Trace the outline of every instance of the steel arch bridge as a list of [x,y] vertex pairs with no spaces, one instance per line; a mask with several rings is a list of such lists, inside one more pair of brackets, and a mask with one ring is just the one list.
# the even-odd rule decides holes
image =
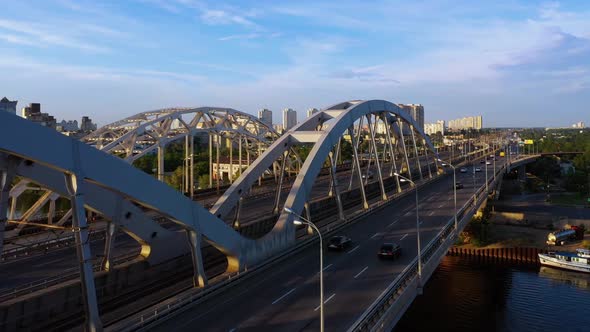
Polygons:
[[[207,284],[201,252],[202,241],[207,242],[227,256],[229,271],[238,271],[249,265],[255,265],[295,244],[294,216],[278,208],[286,207],[301,215],[309,200],[311,191],[323,165],[328,164],[332,188],[338,204],[339,216],[344,219],[335,170],[341,143],[347,139],[353,148],[351,182],[354,174],[359,182],[364,208],[368,208],[363,181],[363,172],[369,172],[369,166],[376,170],[382,199],[387,199],[383,181],[389,168],[389,177],[396,173],[403,173],[410,178],[422,177],[425,166],[430,176],[438,171],[436,151],[429,139],[409,116],[395,104],[381,100],[342,102],[314,114],[274,141],[237,179],[209,211],[174,189],[133,167],[125,160],[5,112],[0,112],[0,225],[3,240],[11,183],[15,176],[20,176],[70,199],[72,206],[72,226],[79,249],[82,282],[88,297],[94,289],[85,209],[99,213],[137,240],[142,246],[142,255],[152,262],[158,262],[181,255],[191,249],[195,274],[195,284],[202,287]],[[248,192],[254,183],[274,164],[280,164],[279,189],[282,184],[287,162],[294,153],[294,147],[310,145],[311,151],[304,161],[286,199],[278,203],[279,194],[275,200],[277,221],[268,233],[255,240],[241,235],[223,220],[240,205],[240,197]],[[194,127],[182,120],[177,132],[171,128],[173,120],[180,119],[177,113],[163,113],[160,117],[149,112],[143,114],[152,120],[131,118],[117,122],[115,126],[107,127],[87,139],[101,147],[121,154],[128,160],[152,150],[175,137],[184,137],[193,132]],[[153,220],[149,212],[153,212],[177,224],[183,231],[173,231],[163,227]],[[361,164],[361,139],[368,143],[368,157]],[[412,174],[409,156],[412,150],[419,174]],[[150,126],[161,135],[154,136],[141,131]],[[143,128],[124,131],[126,123],[141,123],[131,128]],[[426,158],[426,166],[420,164],[420,150]],[[246,123],[235,132],[245,135]],[[402,191],[397,175],[397,190]],[[146,134],[154,140],[144,141]],[[383,142],[379,151],[378,139]],[[141,148],[136,147],[139,139]]]
[[[190,173],[194,165],[193,153],[188,152],[194,150],[194,140],[189,138],[202,134],[208,135],[210,163],[212,165],[213,148],[212,141],[227,139],[238,146],[238,169],[241,174],[242,168],[250,163],[251,157],[257,156],[280,136],[272,127],[253,116],[230,108],[202,107],[198,108],[170,108],[143,112],[103,126],[80,140],[103,151],[120,157],[130,164],[148,154],[157,152],[157,177],[162,182],[164,177],[164,152],[167,145],[178,140],[185,139],[185,156],[184,160],[185,172],[184,191],[189,193],[189,188],[194,188],[194,174]],[[16,237],[23,229],[25,224],[47,204],[49,204],[48,221],[52,225],[55,217],[55,202],[61,195],[50,190],[46,190],[37,201],[19,218],[23,223],[7,234],[7,237]],[[12,200],[9,218],[14,220],[17,200],[25,191],[31,189],[30,180],[24,179],[13,187],[10,193]],[[71,218],[73,210],[69,210],[54,223],[58,226],[62,225]],[[209,186],[213,184],[212,167],[210,167]],[[242,157],[243,151],[246,156],[246,161]]]

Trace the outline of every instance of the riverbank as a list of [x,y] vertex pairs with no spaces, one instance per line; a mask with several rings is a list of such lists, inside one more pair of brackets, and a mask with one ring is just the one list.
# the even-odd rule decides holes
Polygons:
[[[549,249],[549,246],[546,244],[547,236],[552,230],[538,228],[528,225],[521,225],[499,224],[490,223],[487,227],[487,236],[486,245],[476,245],[472,243],[468,243],[457,245],[454,247],[468,249],[484,249],[507,248],[517,248],[521,247],[543,249]],[[584,239],[568,243],[566,245],[557,247],[561,250],[568,251],[573,251],[578,248],[586,246],[590,243],[590,234],[585,234]]]

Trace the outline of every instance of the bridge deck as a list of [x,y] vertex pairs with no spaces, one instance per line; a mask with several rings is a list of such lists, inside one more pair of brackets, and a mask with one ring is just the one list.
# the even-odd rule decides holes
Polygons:
[[[412,194],[344,230],[343,234],[350,236],[355,243],[348,251],[340,253],[326,253],[325,264],[326,329],[332,331],[345,331],[383,291],[416,255],[416,242],[414,204],[414,198]],[[247,330],[268,331],[315,331],[319,329],[318,291],[318,249],[316,245],[294,259],[292,263],[280,266],[260,279],[246,283],[214,299],[204,303],[161,325],[156,330],[185,330],[199,329],[211,331]],[[421,241],[426,244],[453,215],[452,177],[448,177],[420,190],[420,218],[422,222]],[[394,262],[377,260],[376,253],[382,242],[398,242],[404,250],[402,257]],[[460,206],[473,196],[473,186],[472,173],[458,174],[458,181],[464,182],[465,188],[458,191],[458,205]],[[476,187],[482,185],[485,172],[476,173]],[[497,164],[497,168],[501,167],[504,157]],[[488,166],[491,177],[492,166]]]

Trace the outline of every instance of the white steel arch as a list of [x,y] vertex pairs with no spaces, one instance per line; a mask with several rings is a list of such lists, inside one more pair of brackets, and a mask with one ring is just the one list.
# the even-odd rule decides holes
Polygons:
[[252,115],[229,108],[205,107],[197,108],[173,108],[144,112],[126,118],[104,126],[84,137],[82,141],[94,146],[103,151],[116,154],[122,154],[126,161],[132,162],[163,145],[189,135],[194,135],[200,132],[207,132],[228,137],[242,136],[257,143],[269,144],[279,136],[273,128]]
[[[415,142],[414,131],[418,134],[432,154],[436,166],[437,153],[430,140],[416,124],[412,118],[395,104],[382,100],[373,100],[369,101],[353,101],[341,103],[314,114],[275,141],[234,183],[215,204],[210,211],[219,218],[225,218],[234,207],[242,194],[246,193],[259,176],[276,160],[289,151],[293,146],[304,143],[314,143],[313,148],[304,163],[283,206],[301,214],[307,201],[315,180],[323,164],[330,156],[332,150],[346,130],[351,130],[357,120],[370,115],[380,114],[391,127],[394,134],[401,135],[407,162],[407,154],[403,138],[404,126],[407,125]],[[240,254],[244,259],[257,261],[284,248],[294,241],[294,228],[292,224],[293,216],[282,211],[272,231],[254,242],[245,242]],[[419,153],[415,145],[416,155]]]

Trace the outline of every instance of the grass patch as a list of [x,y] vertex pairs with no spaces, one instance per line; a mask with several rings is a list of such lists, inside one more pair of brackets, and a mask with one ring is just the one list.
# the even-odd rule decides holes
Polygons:
[[556,205],[586,205],[587,203],[587,195],[581,195],[578,193],[575,193],[571,194],[560,194],[562,195],[552,194],[551,197],[551,204]]

